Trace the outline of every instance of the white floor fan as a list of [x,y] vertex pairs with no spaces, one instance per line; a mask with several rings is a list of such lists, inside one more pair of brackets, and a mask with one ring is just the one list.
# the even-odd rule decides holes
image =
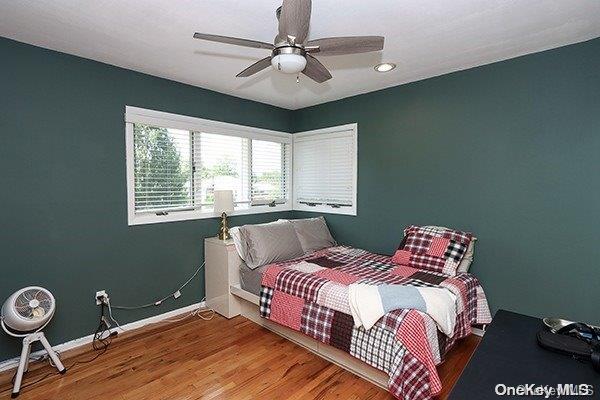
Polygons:
[[20,391],[23,375],[28,370],[31,347],[34,342],[39,341],[47,352],[54,365],[62,375],[66,371],[57,354],[52,348],[41,330],[48,325],[55,311],[55,300],[51,292],[41,287],[31,286],[19,290],[11,295],[2,306],[0,322],[5,332],[11,336],[23,338],[23,345],[19,365],[15,376],[13,389],[11,397],[14,398],[18,396]]

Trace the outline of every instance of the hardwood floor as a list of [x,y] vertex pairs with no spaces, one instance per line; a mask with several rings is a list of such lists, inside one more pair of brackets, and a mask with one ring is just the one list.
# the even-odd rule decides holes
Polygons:
[[[229,320],[217,315],[210,322],[191,317],[183,321],[150,326],[116,338],[106,353],[92,363],[75,365],[64,375],[53,374],[39,383],[29,384],[54,371],[47,363],[33,363],[24,379],[24,387],[19,398],[25,400],[114,399],[118,400],[153,399],[185,400],[200,399],[393,399],[387,392],[328,362],[283,338],[241,317]],[[479,342],[479,337],[471,336],[458,343],[439,369],[444,390],[440,398],[445,398]],[[90,359],[95,353],[88,351],[75,350],[62,356],[67,368],[76,361]],[[11,388],[10,380],[14,370],[0,374],[0,399],[9,399]]]

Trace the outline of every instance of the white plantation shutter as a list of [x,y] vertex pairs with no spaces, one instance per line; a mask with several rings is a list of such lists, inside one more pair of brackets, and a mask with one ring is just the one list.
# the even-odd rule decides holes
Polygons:
[[349,214],[356,214],[356,180],[357,162],[356,125],[331,128],[320,131],[314,131],[294,137],[294,209],[313,211]]
[[258,140],[251,140],[252,150],[251,155],[251,189],[250,196],[252,205],[279,204],[285,203],[289,196],[289,186],[290,181],[289,170],[291,157],[289,144]]

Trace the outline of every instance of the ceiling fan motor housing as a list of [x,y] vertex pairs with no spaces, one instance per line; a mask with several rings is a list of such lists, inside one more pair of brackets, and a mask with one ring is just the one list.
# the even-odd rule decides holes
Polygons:
[[274,49],[272,53],[271,64],[273,68],[279,71],[290,74],[296,74],[304,70],[307,62],[306,57],[306,51],[300,47],[292,46],[282,46]]

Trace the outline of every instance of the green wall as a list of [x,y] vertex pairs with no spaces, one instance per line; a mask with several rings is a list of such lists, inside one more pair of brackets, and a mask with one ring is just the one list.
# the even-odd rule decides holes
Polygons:
[[600,323],[600,143],[600,39],[320,105],[294,112],[295,132],[354,122],[358,122],[359,154],[358,217],[326,216],[337,240],[376,251],[391,254],[400,242],[403,226],[410,224],[445,225],[474,232],[479,237],[472,270],[482,281],[493,309],[502,308],[539,316],[554,315]]
[[[0,38],[0,177],[0,300],[24,285],[39,284],[50,288],[57,297],[58,311],[47,332],[54,344],[86,335],[96,327],[98,310],[92,301],[96,289],[107,289],[114,303],[143,303],[174,290],[203,260],[203,238],[215,234],[219,220],[213,219],[129,227],[127,223],[123,111],[129,105],[271,129],[294,132],[353,122],[359,123],[359,184],[357,217],[327,215],[333,234],[342,242],[389,254],[395,250],[406,224],[438,224],[474,231],[479,238],[473,272],[482,280],[493,309],[504,308],[533,315],[557,315],[600,323],[598,312],[600,276],[600,179],[600,39],[295,111],[288,111]],[[191,284],[180,299],[143,312],[119,312],[116,317],[124,323],[195,303],[203,297],[203,277]],[[308,213],[293,212],[232,218],[232,225],[263,222],[293,215],[300,218]],[[17,355],[20,342],[0,336],[0,360]]]
[[[203,261],[203,238],[217,233],[218,219],[211,219],[130,227],[127,223],[124,128],[124,107],[128,105],[290,132],[290,111],[209,91],[0,38],[0,177],[0,301],[22,286],[37,284],[47,287],[57,296],[57,313],[46,332],[54,344],[91,334],[97,325],[98,309],[92,300],[96,290],[107,289],[114,304],[135,304],[146,303],[175,290]],[[122,324],[200,301],[203,295],[203,277],[193,282],[178,300],[143,312],[117,312],[116,317]],[[21,343],[2,334],[0,338],[0,360],[17,355]],[[291,215],[289,213],[272,213],[231,219],[233,224],[264,222]]]

